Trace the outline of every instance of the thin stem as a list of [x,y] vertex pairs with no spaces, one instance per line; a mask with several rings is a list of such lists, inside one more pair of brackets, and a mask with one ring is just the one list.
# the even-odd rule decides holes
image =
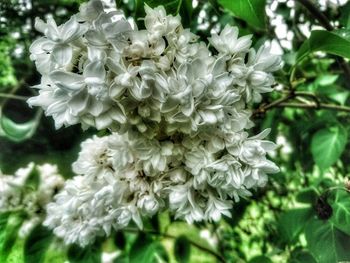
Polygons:
[[[290,108],[313,109],[324,109],[337,111],[341,111],[350,112],[350,107],[349,107],[338,105],[331,104],[321,103],[318,97],[314,94],[309,92],[301,91],[297,91],[291,90],[286,96],[276,100],[268,104],[264,105],[263,105],[254,111],[253,115],[263,114],[267,111],[273,108],[279,107],[280,108],[290,107]],[[287,102],[291,100],[292,99],[297,98],[300,97],[307,97],[311,98],[314,102],[306,103]]]
[[315,19],[317,19],[321,26],[328,30],[328,31],[332,31],[334,28],[331,24],[327,17],[309,0],[296,0],[305,7]]
[[330,104],[321,103],[318,105],[314,103],[310,104],[298,103],[284,103],[284,102],[277,105],[275,105],[275,107],[279,107],[286,108],[284,107],[294,108],[313,109],[324,109],[338,111],[350,112],[350,107],[343,106]]
[[18,100],[25,101],[29,98],[28,97],[17,95],[4,93],[0,93],[0,97],[9,99],[13,99]]
[[258,114],[262,114],[266,112],[266,111],[279,105],[284,102],[289,100],[295,96],[293,93],[291,93],[286,96],[276,100],[266,105],[264,105],[256,110],[255,111],[253,114],[254,115]]
[[[188,241],[195,247],[212,255],[217,258],[220,262],[226,262],[226,261],[221,255],[214,251],[198,243],[191,240]],[[153,230],[145,229],[141,231],[152,235],[154,235],[161,236],[167,238],[174,239],[178,238],[177,237],[167,233],[163,233]],[[140,230],[139,229],[131,228],[125,228],[124,231],[136,233],[140,232]]]

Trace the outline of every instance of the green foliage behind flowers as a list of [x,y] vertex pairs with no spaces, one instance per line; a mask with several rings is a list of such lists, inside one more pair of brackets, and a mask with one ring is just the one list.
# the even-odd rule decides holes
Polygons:
[[[182,23],[187,26],[203,40],[210,36],[210,30],[221,30],[228,24],[239,27],[241,35],[253,34],[253,43],[257,48],[266,41],[271,40],[276,49],[283,53],[284,68],[274,75],[277,81],[274,92],[264,96],[261,102],[254,104],[255,110],[252,117],[256,126],[252,129],[252,133],[271,127],[268,139],[277,142],[278,147],[272,157],[281,170],[278,174],[270,175],[266,187],[254,190],[251,198],[242,200],[233,206],[231,218],[225,217],[217,223],[198,223],[191,225],[180,222],[166,212],[144,222],[144,228],[141,232],[134,226],[115,232],[108,239],[100,238],[84,249],[74,244],[68,247],[50,231],[39,224],[26,237],[21,238],[18,233],[23,223],[28,219],[21,209],[17,211],[0,211],[0,262],[87,262],[247,262],[254,263],[275,262],[332,263],[350,261],[350,152],[349,148],[350,100],[350,72],[348,60],[350,56],[349,25],[350,4],[330,1],[323,5],[311,0],[289,1],[268,0],[264,1],[241,0],[237,1],[183,1],[128,0],[115,3],[140,25],[144,4],[154,7],[164,5],[168,13],[182,16]],[[20,1],[0,1],[1,30],[0,45],[0,167],[7,175],[33,160],[38,163],[56,163],[64,178],[72,177],[70,165],[77,157],[78,145],[85,137],[78,126],[56,131],[53,123],[28,107],[23,101],[33,95],[28,86],[39,84],[39,78],[29,57],[29,46],[38,36],[33,28],[35,16],[53,15],[59,24],[78,11],[79,4],[85,1],[71,1],[33,0],[28,6]],[[106,129],[98,132],[99,136],[110,134]],[[282,25],[286,27],[285,34],[277,29]],[[96,130],[90,129],[88,133],[95,134]]]

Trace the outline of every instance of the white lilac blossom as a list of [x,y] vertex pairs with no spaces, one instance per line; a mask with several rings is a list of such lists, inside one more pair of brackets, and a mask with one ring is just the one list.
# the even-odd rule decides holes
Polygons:
[[240,36],[237,28],[228,25],[218,34],[213,34],[209,39],[209,46],[188,29],[183,28],[180,16],[167,15],[163,6],[153,8],[145,5],[144,29],[140,30],[124,16],[121,10],[106,12],[100,0],[92,0],[81,6],[80,12],[63,25],[57,26],[52,18],[46,23],[38,19],[35,27],[45,35],[32,43],[31,56],[42,76],[41,84],[34,87],[40,92],[28,101],[29,105],[42,107],[47,115],[53,117],[57,128],[80,123],[84,129],[91,127],[108,131],[109,135],[94,137],[82,143],[82,149],[78,159],[72,166],[76,176],[66,182],[64,188],[47,207],[48,215],[44,223],[67,243],[90,244],[97,236],[109,235],[113,229],[121,229],[132,223],[142,228],[144,220],[167,208],[177,218],[185,220],[190,223],[203,220],[218,221],[223,215],[230,216],[233,203],[252,195],[251,190],[266,185],[268,174],[279,172],[278,167],[266,157],[276,146],[265,139],[268,130],[250,138],[247,130],[255,125],[250,119],[253,103],[261,101],[262,93],[271,92],[274,81],[272,73],[281,67],[281,58],[271,54],[265,44],[256,51],[251,47],[252,35]]
[[64,186],[64,179],[58,172],[57,166],[49,164],[37,165],[30,163],[27,167],[18,169],[13,175],[5,175],[0,172],[0,212],[17,212],[22,211],[25,215],[25,219],[19,231],[19,235],[23,237],[27,236],[34,227],[43,221],[45,215],[45,209],[47,204],[53,201],[53,196]]

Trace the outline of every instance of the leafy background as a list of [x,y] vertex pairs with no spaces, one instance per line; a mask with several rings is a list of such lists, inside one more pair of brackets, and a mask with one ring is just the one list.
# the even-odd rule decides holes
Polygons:
[[[241,35],[253,34],[254,46],[258,47],[270,41],[274,51],[283,54],[284,68],[276,74],[276,91],[264,97],[262,104],[254,105],[254,133],[266,127],[273,128],[269,138],[280,146],[272,158],[281,168],[281,173],[271,176],[266,187],[256,190],[252,198],[235,204],[232,218],[225,218],[217,224],[205,223],[190,225],[175,220],[165,212],[147,222],[145,230],[141,232],[132,227],[116,233],[106,240],[98,240],[95,244],[83,249],[76,246],[66,247],[46,229],[39,225],[25,240],[17,238],[17,232],[26,215],[21,212],[0,214],[0,262],[28,262],[32,263],[49,262],[85,262],[239,262],[262,263],[276,262],[305,263],[329,263],[350,261],[350,183],[348,179],[350,172],[349,129],[350,95],[350,2],[337,0],[314,1],[310,0],[212,0],[208,1],[190,0],[129,0],[123,1],[117,0],[116,4],[137,21],[144,13],[143,8],[144,2],[153,7],[162,4],[170,14],[181,14],[183,24],[204,39],[227,24],[239,26]],[[29,59],[28,46],[39,35],[33,28],[35,17],[54,16],[59,25],[77,11],[81,0],[0,0],[0,169],[8,175],[31,161],[42,163],[48,162],[57,164],[64,177],[68,178],[72,176],[70,165],[77,157],[80,141],[97,132],[93,129],[83,133],[79,125],[55,131],[52,119],[43,117],[40,109],[30,109],[24,101],[35,93],[27,87],[38,84],[40,77]],[[117,257],[109,261],[110,256]]]

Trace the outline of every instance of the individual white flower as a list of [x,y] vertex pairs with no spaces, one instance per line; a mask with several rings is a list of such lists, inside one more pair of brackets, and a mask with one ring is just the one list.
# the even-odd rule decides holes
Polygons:
[[113,154],[110,150],[109,145],[110,141],[110,137],[107,136],[103,137],[99,137],[95,136],[91,139],[88,139],[81,144],[82,150],[79,154],[77,161],[73,163],[72,168],[75,173],[80,175],[84,174],[92,176],[94,178],[103,178],[114,172],[113,161],[115,157],[113,159]]
[[218,36],[216,33],[213,34],[209,40],[209,41],[213,46],[216,50],[222,53],[231,55],[243,52],[247,52],[249,49],[251,45],[252,41],[251,42],[252,35],[242,36],[244,37],[238,37],[238,29],[237,27],[233,27],[227,24]]
[[175,218],[181,218],[185,219],[188,223],[192,223],[198,221],[202,221],[204,217],[204,214],[202,206],[204,205],[200,194],[196,193],[191,186],[190,182],[182,185],[177,185],[170,188],[169,201],[170,209],[176,212],[175,214]]
[[[123,16],[122,12],[115,12],[105,13],[101,12],[98,17],[93,20],[92,25],[86,32],[85,37],[88,42],[88,44],[95,47],[104,48],[108,47],[110,44],[117,50],[121,48],[126,45],[127,34],[132,31],[132,28],[128,21]],[[114,19],[117,17],[119,19]]]
[[218,188],[224,189],[228,192],[233,191],[241,188],[244,182],[245,178],[245,174],[242,169],[242,165],[237,159],[230,155],[225,155],[218,160],[212,163],[208,166],[212,172],[210,178],[208,178],[208,183],[212,186]]
[[223,200],[219,197],[215,197],[213,194],[209,193],[209,197],[207,207],[205,212],[205,216],[206,220],[211,220],[215,222],[217,222],[221,219],[222,215],[224,215],[228,217],[232,216],[230,211],[229,211],[232,207],[232,201],[228,200]]
[[269,173],[275,173],[279,171],[279,168],[272,162],[266,159],[266,154],[276,149],[276,145],[272,142],[265,140],[263,140],[271,130],[268,129],[255,136],[246,139],[242,143],[240,147],[239,158],[244,162],[255,168],[259,168]]
[[193,180],[193,184],[195,188],[201,188],[205,187],[205,184],[207,181],[210,173],[206,166],[210,165],[214,160],[214,155],[207,150],[202,146],[189,152],[185,154],[185,161],[186,167],[190,173],[194,176]]
[[141,209],[141,213],[145,215],[152,216],[158,212],[160,206],[158,201],[154,196],[148,195],[143,195],[138,201],[138,202],[137,206]]
[[63,126],[67,126],[75,124],[79,122],[78,116],[73,114],[72,110],[68,107],[69,103],[72,99],[69,93],[57,87],[47,78],[42,77],[42,84],[33,87],[39,89],[39,95],[34,97],[29,98],[27,102],[31,106],[39,106],[44,109],[47,116],[52,116],[55,122],[55,127],[57,129]]
[[150,35],[150,42],[154,42],[161,38],[162,36],[166,35],[175,31],[175,29],[181,25],[179,16],[174,17],[172,16],[167,16],[164,7],[162,6],[157,7],[153,9],[146,5],[145,6],[145,10],[146,14],[145,19],[145,26],[148,31]]
[[157,171],[162,172],[166,170],[168,161],[168,156],[172,155],[173,144],[171,142],[167,141],[159,143],[158,141],[154,140],[140,139],[135,146],[136,153],[139,160],[141,160],[140,164],[142,164],[144,172],[148,175],[152,176],[152,172]]
[[[73,48],[70,43],[79,38],[86,32],[87,28],[86,26],[77,22],[74,16],[68,21],[64,25],[57,26],[57,25],[53,18],[49,18],[46,23],[40,19],[36,17],[35,26],[36,29],[44,34],[46,38],[39,38],[38,40],[34,41],[30,48],[31,56],[31,60],[38,60],[37,64],[42,66],[38,67],[44,70],[40,73],[46,73],[55,68],[51,63],[52,62],[60,67],[65,66],[71,62],[73,55]],[[45,54],[51,58],[47,59],[44,54]],[[43,63],[44,60],[47,63]]]

